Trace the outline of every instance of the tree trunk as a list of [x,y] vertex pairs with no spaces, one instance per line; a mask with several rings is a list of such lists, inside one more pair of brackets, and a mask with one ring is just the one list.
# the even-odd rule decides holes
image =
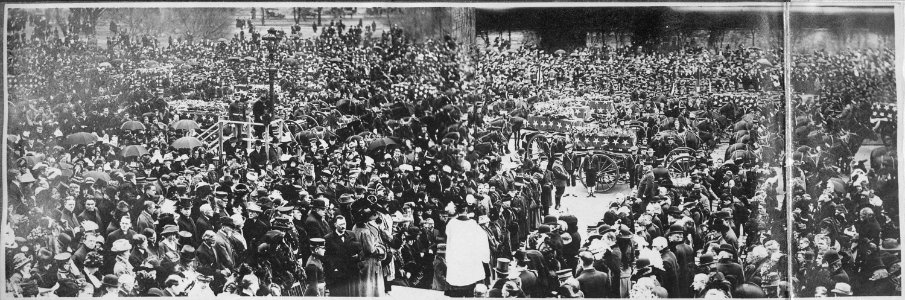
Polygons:
[[67,36],[68,35],[67,22],[65,21],[60,13],[59,9],[55,9],[52,11],[54,11],[53,15],[60,30],[60,32],[63,36]]

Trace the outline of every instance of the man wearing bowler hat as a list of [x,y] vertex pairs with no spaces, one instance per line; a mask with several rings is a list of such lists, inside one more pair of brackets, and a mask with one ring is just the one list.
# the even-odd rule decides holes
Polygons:
[[103,277],[101,287],[104,291],[99,293],[103,295],[102,297],[109,298],[119,298],[119,276],[112,274],[108,274]]
[[740,264],[735,261],[734,257],[736,253],[736,249],[731,245],[725,243],[720,245],[717,251],[717,263],[714,267],[715,270],[720,272],[727,276],[734,276],[737,282],[745,282],[745,278],[743,269]]
[[327,200],[323,195],[319,195],[318,198],[312,201],[312,208],[305,221],[304,226],[309,238],[324,238],[331,230],[326,220]]
[[694,265],[694,251],[689,245],[685,243],[685,226],[681,223],[678,222],[670,225],[667,235],[669,249],[674,253],[678,265],[679,285],[679,297],[691,297],[691,292],[690,288],[692,279],[691,273],[691,269]]

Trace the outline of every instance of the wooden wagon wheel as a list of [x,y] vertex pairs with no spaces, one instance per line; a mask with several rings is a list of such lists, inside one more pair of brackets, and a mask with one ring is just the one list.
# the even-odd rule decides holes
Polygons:
[[599,164],[596,189],[599,192],[606,192],[612,189],[620,179],[619,172],[620,174],[619,166],[614,159],[606,155],[598,154]]
[[543,134],[539,133],[532,136],[528,144],[528,148],[526,152],[526,158],[534,161],[538,161],[542,158],[549,158],[551,151],[551,147],[550,138]]
[[695,158],[691,156],[681,155],[672,159],[669,163],[667,168],[671,178],[689,178],[696,165]]

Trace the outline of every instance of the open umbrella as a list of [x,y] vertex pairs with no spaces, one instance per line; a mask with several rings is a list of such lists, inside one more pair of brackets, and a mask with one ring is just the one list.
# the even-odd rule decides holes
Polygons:
[[103,62],[98,64],[98,67],[107,68],[109,68],[113,66],[108,62]]
[[173,142],[172,147],[179,149],[192,149],[196,147],[200,147],[204,145],[201,141],[194,137],[182,137]]
[[341,63],[342,61],[342,59],[337,57],[338,58],[333,58],[329,60],[330,62],[337,63]]
[[833,191],[837,193],[845,193],[847,184],[844,179],[840,178],[830,178],[827,182],[827,184],[831,185],[833,187]]
[[93,178],[99,180],[109,181],[111,180],[110,175],[104,172],[98,171],[87,171],[89,172],[82,173],[82,177],[89,178],[87,177]]
[[217,40],[220,42],[225,42],[223,43],[227,42],[227,39],[226,38],[221,38]]
[[121,150],[121,156],[124,157],[139,157],[150,153],[148,151],[144,146],[138,145],[130,145],[125,147]]
[[554,53],[558,55],[562,55],[566,53],[566,51],[562,49],[558,49],[560,50],[556,50]]
[[309,130],[305,130],[296,135],[296,139],[300,139],[299,140],[303,139],[307,141],[320,138],[318,134],[313,131]]
[[772,65],[767,59],[763,58],[762,58],[758,60],[757,59],[757,63],[764,66],[772,66]]
[[44,156],[43,154],[35,155],[31,153],[30,153],[23,158],[26,163],[28,167],[32,167],[39,163],[43,161],[45,157]]
[[175,122],[171,124],[172,129],[187,130],[196,129],[200,129],[200,127],[195,121],[186,119],[184,119]]
[[146,128],[143,123],[137,121],[131,120],[133,121],[127,121],[122,124],[121,127],[122,130],[145,130]]
[[446,138],[452,139],[458,141],[461,137],[459,133],[460,132],[449,132],[443,137]]
[[372,141],[368,144],[368,151],[373,151],[377,149],[381,149],[391,145],[396,145],[397,143],[393,140],[389,138],[379,138]]
[[77,132],[67,136],[66,139],[67,144],[72,145],[78,145],[76,144],[87,145],[95,142],[99,139],[95,134],[86,132]]

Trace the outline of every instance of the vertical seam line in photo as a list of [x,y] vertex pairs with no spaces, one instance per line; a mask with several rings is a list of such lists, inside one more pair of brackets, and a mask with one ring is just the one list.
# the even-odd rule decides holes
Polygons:
[[[793,158],[792,154],[793,144],[792,135],[794,126],[793,121],[794,108],[792,104],[793,90],[791,83],[791,56],[790,3],[785,1],[783,4],[783,77],[785,104],[785,124],[784,128],[785,152],[784,181],[784,191],[785,197],[784,202],[786,211],[784,215],[786,217],[787,235],[787,248],[788,258],[791,262],[792,256],[794,258],[792,237],[793,233],[792,202],[794,190],[792,185],[793,181]],[[787,263],[787,276],[790,280],[789,285],[794,288],[791,279],[793,276],[794,272],[792,263]],[[794,293],[789,293],[789,299],[794,298]]]

